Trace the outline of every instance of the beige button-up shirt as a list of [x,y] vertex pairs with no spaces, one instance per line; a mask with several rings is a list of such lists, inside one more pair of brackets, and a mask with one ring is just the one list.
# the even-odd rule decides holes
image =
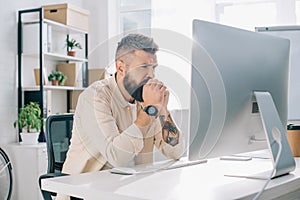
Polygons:
[[[74,117],[74,122],[70,147],[63,168],[63,173],[75,174],[106,169],[119,166],[127,166],[132,160],[136,164],[148,163],[153,161],[153,153],[154,145],[168,158],[178,159],[184,152],[184,137],[182,132],[179,133],[179,143],[174,147],[164,142],[162,138],[162,128],[158,118],[153,121],[149,126],[141,129],[133,123],[132,108],[124,98],[119,89],[114,76],[106,79],[96,82],[89,87],[80,95]],[[137,102],[137,113],[142,107]]]

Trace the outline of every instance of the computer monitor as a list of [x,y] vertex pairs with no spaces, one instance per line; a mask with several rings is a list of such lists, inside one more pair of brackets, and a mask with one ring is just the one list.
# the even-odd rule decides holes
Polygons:
[[189,160],[195,160],[222,156],[257,150],[270,148],[274,159],[279,149],[271,133],[276,129],[280,131],[282,136],[282,150],[276,175],[287,173],[295,168],[295,163],[285,135],[287,120],[288,76],[289,72],[289,40],[275,37],[199,20],[193,20],[193,27],[192,71],[191,80],[191,95],[189,153]]

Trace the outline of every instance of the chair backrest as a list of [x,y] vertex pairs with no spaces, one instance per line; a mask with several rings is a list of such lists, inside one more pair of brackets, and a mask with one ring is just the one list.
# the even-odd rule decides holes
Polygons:
[[66,158],[66,154],[69,148],[71,136],[72,136],[73,116],[72,112],[71,114],[62,114],[52,115],[47,118],[46,123],[46,135],[48,158],[48,168],[47,172],[50,173],[54,173],[61,172],[63,164]]

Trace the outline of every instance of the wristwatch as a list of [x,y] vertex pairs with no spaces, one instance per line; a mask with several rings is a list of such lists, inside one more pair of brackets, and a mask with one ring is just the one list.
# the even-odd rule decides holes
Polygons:
[[145,106],[144,110],[148,115],[153,116],[157,116],[158,112],[158,110],[155,106],[151,105],[150,105],[146,107]]

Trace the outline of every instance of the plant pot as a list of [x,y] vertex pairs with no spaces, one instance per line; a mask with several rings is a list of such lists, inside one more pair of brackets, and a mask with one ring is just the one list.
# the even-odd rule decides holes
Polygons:
[[68,56],[73,56],[73,58],[76,54],[76,52],[74,51],[68,51]]
[[58,80],[52,80],[52,85],[57,86],[58,86]]
[[39,132],[29,133],[22,133],[24,132],[20,133],[22,141],[21,144],[28,145],[38,144],[38,142]]

